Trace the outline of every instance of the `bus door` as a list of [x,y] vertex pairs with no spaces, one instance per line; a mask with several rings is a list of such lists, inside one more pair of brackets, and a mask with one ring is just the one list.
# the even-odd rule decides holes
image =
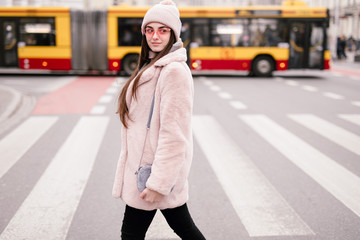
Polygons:
[[13,19],[8,19],[4,18],[6,19],[0,19],[0,66],[7,67],[11,67],[18,66],[18,59],[17,44],[18,40],[17,21]]
[[181,34],[180,36],[183,42],[184,49],[185,48],[186,48],[187,54],[187,63],[189,66],[190,68],[190,54],[191,36],[192,22],[189,20],[184,19],[183,21],[182,19],[182,25]]
[[289,33],[289,61],[288,65],[289,69],[300,68],[306,68],[307,62],[306,60],[308,56],[307,52],[308,46],[307,39],[306,22],[296,21],[292,22],[290,22]]
[[289,29],[289,69],[305,68],[322,69],[323,67],[323,60],[325,45],[324,46],[325,32],[325,26],[323,26],[323,22],[309,21],[291,21]]

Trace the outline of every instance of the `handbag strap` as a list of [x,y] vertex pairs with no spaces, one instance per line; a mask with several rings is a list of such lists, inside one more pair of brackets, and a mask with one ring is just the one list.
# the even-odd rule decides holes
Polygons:
[[155,95],[155,90],[154,93],[151,106],[150,109],[148,120],[147,125],[147,129],[151,128],[150,127],[150,125],[152,117],[154,105]]
[[[138,170],[141,166],[142,160],[144,153],[146,141],[150,127],[152,117],[153,113],[155,97],[155,89],[154,92],[151,106],[146,127],[146,135],[145,135],[143,147],[139,163]],[[137,170],[135,174],[137,174],[138,171]]]

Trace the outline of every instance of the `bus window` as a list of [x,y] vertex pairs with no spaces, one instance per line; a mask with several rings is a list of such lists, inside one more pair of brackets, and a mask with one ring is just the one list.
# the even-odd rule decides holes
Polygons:
[[118,18],[118,46],[140,46],[142,37],[141,30],[142,19],[140,18]]
[[250,26],[250,30],[252,38],[251,39],[251,46],[277,46],[279,42],[284,42],[286,38],[286,34],[284,34],[284,23],[282,23],[277,19],[265,19],[262,18],[258,19],[251,19],[252,22]]
[[243,26],[239,24],[239,20],[233,19],[235,20],[221,19],[214,19],[212,22],[211,30],[213,42],[212,46],[233,46],[235,45],[234,41],[232,41],[234,37],[236,38],[240,34],[243,32]]
[[246,47],[275,46],[276,46],[281,42],[285,41],[284,24],[280,23],[275,19],[214,19],[211,26],[212,42],[212,46],[229,46],[233,47],[237,46]]
[[24,42],[26,46],[56,46],[55,39],[55,29],[54,18],[22,18],[20,21],[20,38],[21,42]]
[[192,34],[191,33],[192,38],[191,47],[204,46],[209,46],[210,42],[209,41],[209,20],[207,19],[194,19],[193,23]]

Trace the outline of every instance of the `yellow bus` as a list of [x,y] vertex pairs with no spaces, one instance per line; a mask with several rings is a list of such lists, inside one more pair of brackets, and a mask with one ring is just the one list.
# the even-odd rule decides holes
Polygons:
[[[212,7],[179,7],[180,13],[183,25],[181,35],[188,54],[188,63],[193,72],[243,70],[257,76],[270,76],[273,71],[281,71],[291,69],[330,69],[330,53],[327,47],[327,31],[329,23],[329,14],[328,9],[320,7],[308,7],[305,3],[297,1],[286,1],[280,6],[265,6],[231,7],[216,8]],[[76,10],[63,7],[0,7],[0,73],[5,72],[10,68],[21,69],[25,74],[29,70],[43,70],[50,73],[61,72],[77,74],[131,74],[136,67],[140,51],[141,33],[140,28],[143,16],[149,7],[135,7],[120,5],[103,10],[91,11]]]
[[[327,47],[327,31],[329,24],[329,12],[327,8],[321,7],[310,7],[300,1],[284,1],[281,6],[259,6],[237,7],[179,7],[180,14],[183,25],[181,35],[184,45],[188,51],[188,62],[193,72],[210,71],[243,70],[257,76],[270,76],[273,71],[282,71],[290,69],[330,69],[330,52]],[[141,37],[140,28],[142,20],[147,8],[143,7],[116,6],[108,9],[108,58],[110,70],[121,71],[130,74],[135,68],[140,50],[139,46]]]
[[40,72],[51,73],[98,74],[115,74],[108,69],[107,52],[107,11],[87,11],[72,9],[65,7],[31,7],[0,7],[0,73],[26,73],[36,69],[36,73]]
[[24,69],[55,69],[71,70],[71,46],[70,23],[70,11],[68,8],[50,7],[37,8],[21,7],[15,7],[11,8],[1,7],[0,12],[0,66],[9,67],[18,67]]

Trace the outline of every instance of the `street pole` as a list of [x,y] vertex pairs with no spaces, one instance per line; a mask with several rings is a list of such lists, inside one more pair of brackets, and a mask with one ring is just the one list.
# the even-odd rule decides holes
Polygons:
[[333,34],[332,39],[333,39],[332,43],[332,47],[331,47],[333,55],[333,59],[336,58],[337,54],[336,48],[337,48],[338,29],[339,25],[339,10],[340,12],[339,5],[339,0],[335,0],[334,13],[334,23]]
[[354,29],[353,34],[354,34],[353,38],[357,41],[360,40],[359,31],[359,26],[360,28],[359,23],[360,7],[357,5],[356,4],[354,15],[353,14],[354,18]]

